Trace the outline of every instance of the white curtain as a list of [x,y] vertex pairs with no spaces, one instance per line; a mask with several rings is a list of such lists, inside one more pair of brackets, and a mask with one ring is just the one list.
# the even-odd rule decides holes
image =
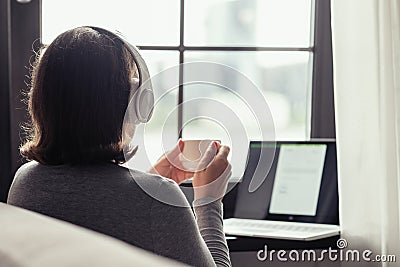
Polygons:
[[374,254],[396,255],[397,263],[376,263],[377,266],[400,266],[400,186],[399,171],[400,155],[399,151],[400,137],[400,34],[400,0],[331,0],[333,45],[335,101],[338,155],[340,207],[340,221],[343,231],[342,237],[348,241],[348,248],[371,248]]

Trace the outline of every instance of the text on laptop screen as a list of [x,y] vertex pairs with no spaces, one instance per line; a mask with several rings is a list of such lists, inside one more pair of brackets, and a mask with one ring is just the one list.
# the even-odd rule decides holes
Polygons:
[[323,144],[303,145],[305,144],[281,144],[280,150],[272,193],[269,213],[276,214],[286,214],[312,216],[316,215],[319,194],[322,177],[327,146]]

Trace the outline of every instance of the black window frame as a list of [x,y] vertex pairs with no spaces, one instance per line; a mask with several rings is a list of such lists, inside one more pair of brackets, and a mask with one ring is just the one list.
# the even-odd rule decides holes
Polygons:
[[[277,52],[309,52],[313,57],[312,67],[311,110],[311,116],[310,123],[306,126],[306,130],[310,139],[318,138],[322,137],[327,138],[334,138],[334,127],[328,131],[323,127],[319,126],[322,115],[330,116],[330,112],[324,112],[326,103],[321,104],[315,103],[315,99],[324,98],[324,95],[314,94],[314,87],[323,84],[327,75],[324,68],[320,68],[324,63],[329,64],[328,58],[332,63],[332,55],[326,55],[331,49],[330,32],[330,0],[312,0],[312,8],[311,17],[314,21],[311,26],[313,30],[313,42],[311,46],[307,47],[286,47],[256,46],[199,46],[185,45],[185,0],[180,0],[179,39],[179,46],[158,45],[148,45],[138,46],[141,50],[154,51],[174,51],[179,52],[179,68],[178,107],[178,121],[177,125],[178,137],[182,139],[183,123],[183,105],[181,105],[184,100],[184,90],[183,85],[184,69],[182,65],[185,62],[184,53],[188,51],[219,51],[242,52],[258,52],[262,51]],[[319,21],[325,19],[329,14],[329,32],[326,28],[326,19],[323,23],[323,27],[316,26]],[[326,92],[331,88],[333,92],[333,86],[324,85],[323,88],[327,88]],[[323,76],[325,79],[314,78],[314,76]],[[320,116],[313,116],[313,112],[321,114]],[[330,100],[328,96],[326,102]],[[328,120],[326,117],[322,120]],[[321,57],[325,58],[322,61]]]
[[[0,202],[6,200],[8,190],[15,172],[23,162],[18,149],[21,143],[21,126],[27,119],[26,107],[22,100],[24,96],[21,92],[26,90],[27,86],[30,64],[40,46],[41,26],[41,6],[42,0],[32,0],[28,3],[20,3],[16,0],[1,0],[0,5],[1,22],[0,27],[0,62],[1,66],[0,73],[0,139],[3,143],[0,147]],[[180,0],[180,38],[178,46],[138,46],[143,50],[166,50],[179,51],[179,63],[184,63],[184,51],[305,51],[313,53],[311,99],[310,138],[335,138],[335,125],[333,79],[332,46],[330,19],[330,6],[331,0],[314,0],[314,36],[312,46],[306,48],[235,46],[226,47],[214,46],[188,46],[184,44],[184,36],[185,28],[184,16],[185,0]],[[178,116],[178,134],[181,138],[182,112],[181,105],[184,92],[182,84],[184,70],[181,65],[179,73]]]

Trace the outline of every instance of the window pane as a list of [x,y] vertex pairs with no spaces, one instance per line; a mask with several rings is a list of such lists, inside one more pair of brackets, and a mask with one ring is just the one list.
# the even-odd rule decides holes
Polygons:
[[217,0],[204,0],[200,1],[194,0],[185,1],[185,45],[242,46],[310,47],[311,20],[312,0]]
[[[151,50],[140,50],[140,53],[143,57],[149,70],[151,76],[154,76],[163,71],[169,68],[176,67],[179,63],[179,52],[177,51],[173,51]],[[178,77],[176,77],[176,81],[178,84]]]
[[[308,139],[309,135],[308,131],[310,122],[309,118],[311,83],[311,54],[307,52],[196,52],[185,52],[185,62],[201,61],[218,62],[233,67],[246,75],[258,86],[267,102],[273,118],[275,127],[275,139],[280,140],[284,139],[295,140],[303,140]],[[193,84],[184,86],[184,101],[189,101],[199,98],[208,98],[216,100],[228,108],[223,115],[230,124],[233,120],[234,125],[228,132],[221,123],[205,118],[204,114],[208,113],[212,107],[207,103],[193,107],[183,109],[183,118],[184,122],[193,118],[199,118],[184,125],[182,133],[184,139],[219,139],[226,144],[231,144],[232,139],[240,139],[244,128],[249,140],[260,140],[262,136],[259,129],[254,121],[251,107],[246,106],[242,99],[228,90],[211,84]],[[239,162],[233,162],[233,174],[239,176],[244,167],[246,158],[247,144],[242,147],[232,147],[232,153],[242,153],[243,157],[235,160]],[[237,86],[237,77],[223,77],[227,85]],[[240,90],[235,92],[240,96],[245,95],[248,88],[244,86],[239,86]],[[213,75],[225,75],[217,73]]]
[[[147,64],[152,78],[156,101],[153,115],[150,121],[144,125],[139,126],[144,128],[144,136],[141,128],[137,130],[137,134],[135,144],[139,144],[139,150],[132,160],[127,165],[146,172],[150,167],[149,161],[154,164],[162,154],[163,150],[169,150],[176,144],[178,137],[177,114],[174,110],[176,110],[178,99],[178,88],[172,90],[168,93],[161,97],[163,91],[167,91],[166,86],[166,78],[171,79],[167,84],[178,84],[179,79],[177,70],[166,74],[162,71],[178,65],[179,61],[179,53],[174,51],[140,51]],[[165,139],[167,142],[161,142]]]
[[104,27],[111,30],[117,30],[123,33],[127,38],[131,42],[138,45],[177,45],[179,42],[179,12],[180,8],[178,0],[171,0],[167,1],[161,0],[119,0],[109,1],[87,0],[42,0],[42,42],[48,44],[59,34],[74,27],[86,25]]

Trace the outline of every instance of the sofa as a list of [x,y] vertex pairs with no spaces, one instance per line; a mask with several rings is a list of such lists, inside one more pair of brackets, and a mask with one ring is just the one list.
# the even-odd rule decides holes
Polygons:
[[2,203],[0,203],[0,266],[3,267],[65,267],[75,267],[136,266],[184,266],[172,260],[166,259],[107,236],[58,220],[33,212]]

